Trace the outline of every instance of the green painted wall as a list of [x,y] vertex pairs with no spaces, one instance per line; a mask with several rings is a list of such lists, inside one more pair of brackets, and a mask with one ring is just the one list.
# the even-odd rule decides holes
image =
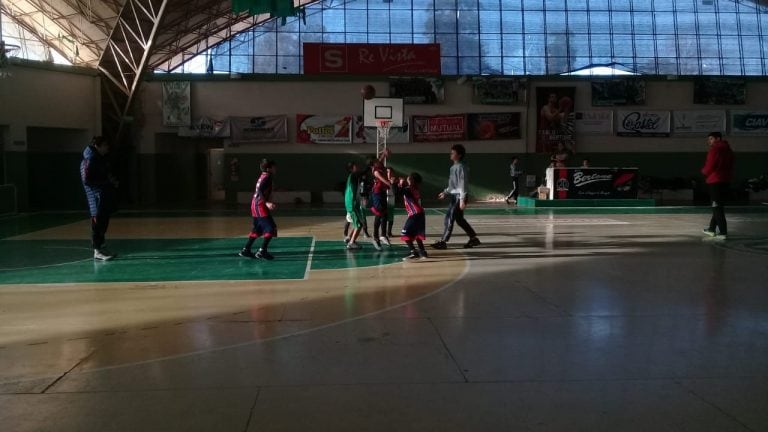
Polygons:
[[24,152],[4,152],[5,166],[5,175],[6,183],[15,185],[17,189],[17,204],[20,211],[28,209],[28,184],[29,180],[28,171],[28,153]]
[[[232,157],[238,157],[241,167],[240,182],[229,182],[228,189],[239,191],[250,191],[258,174],[258,162],[263,157],[271,157],[277,161],[279,170],[275,180],[276,188],[319,192],[327,190],[337,190],[345,177],[345,163],[351,160],[363,161],[363,157],[343,154],[267,155],[243,154],[227,154],[227,164]],[[642,175],[670,179],[674,178],[701,179],[699,172],[705,157],[705,153],[622,153],[610,154],[601,153],[597,154],[578,154],[573,163],[580,165],[582,158],[589,158],[593,167],[639,167]],[[481,197],[490,193],[506,193],[509,185],[509,172],[510,154],[470,154],[467,158],[471,171],[472,194]],[[403,175],[417,170],[424,177],[423,193],[426,198],[436,195],[445,185],[451,163],[446,154],[396,154],[389,159],[390,165]],[[735,186],[747,179],[768,171],[768,153],[738,153]],[[538,154],[520,155],[525,172],[542,177],[546,168],[549,164],[548,155]]]
[[[61,209],[86,211],[86,204],[79,178],[80,153],[65,153],[5,152],[6,177],[19,188],[19,210],[44,210]],[[158,206],[171,206],[203,201],[207,198],[207,171],[205,154],[189,152],[187,153],[140,154],[124,169],[133,169],[130,189],[135,191],[129,201],[134,204]],[[339,190],[345,179],[345,165],[350,159],[364,163],[364,155],[334,154],[286,154],[266,155],[229,153],[226,157],[227,166],[231,157],[237,157],[241,166],[239,182],[231,182],[226,174],[229,196],[233,198],[232,192],[251,191],[258,173],[258,163],[262,157],[273,157],[278,163],[278,172],[275,182],[276,189],[312,191],[314,201],[318,201],[322,191]],[[704,153],[624,153],[579,154],[575,160],[579,162],[585,157],[590,159],[593,166],[638,166],[643,175],[664,178],[680,178],[702,179],[698,172],[704,160]],[[424,178],[423,193],[428,203],[444,187],[451,163],[445,154],[395,154],[389,163],[402,175],[417,170]],[[508,170],[510,154],[470,154],[468,158],[474,195],[482,197],[490,193],[506,193],[509,185]],[[736,186],[746,179],[768,171],[768,153],[737,153]],[[525,172],[541,176],[548,163],[547,155],[520,155]]]

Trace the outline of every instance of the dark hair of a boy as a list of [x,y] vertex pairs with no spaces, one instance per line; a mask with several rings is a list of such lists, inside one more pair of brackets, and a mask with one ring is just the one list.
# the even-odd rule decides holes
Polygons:
[[260,167],[260,168],[262,172],[266,172],[267,170],[272,168],[276,165],[275,161],[270,159],[265,158],[261,160]]
[[422,177],[419,173],[415,172],[414,172],[410,174],[410,176],[412,180],[415,185],[420,185],[422,182]]
[[463,145],[459,144],[458,144],[451,146],[451,150],[455,151],[460,157],[463,160],[466,154],[466,149]]

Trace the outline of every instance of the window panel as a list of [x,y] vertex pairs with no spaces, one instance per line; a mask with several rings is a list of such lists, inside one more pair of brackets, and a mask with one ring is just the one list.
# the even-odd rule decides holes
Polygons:
[[347,10],[345,15],[346,17],[346,32],[366,32],[368,29],[367,25],[368,17],[366,10]]
[[457,24],[456,19],[456,10],[439,10],[435,11],[435,28],[437,33],[456,33],[456,28]]
[[497,56],[503,56],[502,44],[502,40],[500,36],[495,37],[482,37],[480,41],[481,51],[482,55]]
[[409,11],[391,11],[391,29],[392,33],[399,34],[410,34],[412,31],[412,24],[413,26],[412,17]]
[[466,35],[462,34],[458,36],[458,54],[461,56],[478,56],[480,53],[479,39],[477,35]]
[[481,11],[479,16],[480,32],[483,33],[501,33],[501,13],[498,11]]
[[525,74],[525,65],[523,57],[503,57],[503,73],[506,75],[521,75]]
[[276,66],[277,62],[277,58],[274,56],[254,56],[253,69],[253,73],[273,74],[277,72]]
[[459,57],[459,74],[466,75],[476,75],[480,74],[480,57]]
[[505,33],[523,33],[523,15],[518,11],[503,11],[502,14],[502,28]]
[[457,11],[458,23],[458,29],[459,33],[478,33],[478,20],[479,18],[477,10],[471,11],[461,10]]
[[344,32],[345,30],[344,9],[327,9],[322,15],[322,19],[323,31],[328,32]]
[[546,74],[545,61],[545,57],[526,57],[525,62],[525,73],[531,75],[542,75]]
[[588,33],[589,29],[589,23],[588,14],[585,12],[570,12],[568,15],[568,28],[570,32],[583,34]]
[[630,35],[615,35],[612,42],[614,55],[619,56],[624,56],[629,57],[634,56],[634,46],[633,37]]
[[610,33],[610,14],[607,12],[590,12],[589,17],[590,27],[590,31],[594,33]]
[[545,26],[548,33],[558,33],[566,31],[566,13],[558,11],[552,12],[548,10],[545,17],[546,18],[546,22]]
[[502,57],[481,57],[481,74],[486,75],[503,75]]

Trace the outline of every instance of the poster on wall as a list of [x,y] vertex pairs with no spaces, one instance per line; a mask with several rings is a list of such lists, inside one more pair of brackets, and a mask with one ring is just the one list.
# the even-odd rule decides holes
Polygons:
[[208,117],[201,117],[189,125],[180,127],[178,131],[178,136],[182,137],[203,138],[225,138],[230,136],[230,123],[229,119],[216,119]]
[[184,81],[169,81],[162,83],[162,89],[163,97],[162,101],[163,125],[170,127],[181,127],[191,125],[190,90],[190,82]]
[[613,133],[613,111],[609,110],[595,110],[593,111],[577,111],[575,114],[575,129],[576,133],[591,135],[608,135]]
[[466,136],[466,118],[464,114],[458,115],[417,116],[412,116],[413,132],[413,142],[436,142],[458,140],[463,140]]
[[521,113],[517,112],[508,112],[504,113],[476,113],[467,115],[468,133],[468,139],[473,140],[508,140],[521,138]]
[[[537,127],[536,152],[563,155],[568,155],[575,152],[575,114],[573,110],[575,101],[575,87],[539,87],[536,92],[537,98]],[[568,157],[560,156],[561,160]]]
[[350,115],[340,116],[311,115],[303,114],[297,114],[296,120],[297,126],[297,137],[296,142],[307,144],[311,143],[318,144],[348,144],[352,143],[353,121],[354,116]]
[[527,93],[528,83],[526,78],[501,78],[475,77],[473,80],[473,103],[477,104],[498,105],[510,105],[523,104],[527,103]]
[[[356,116],[354,124],[354,133],[353,142],[357,144],[375,144],[377,136],[377,129],[373,127],[365,127],[363,116]],[[409,123],[406,119],[403,123],[403,127],[391,127],[387,141],[388,144],[406,144],[410,142],[410,134]]]
[[719,105],[742,105],[746,103],[746,83],[744,79],[737,78],[717,77],[703,77],[694,80],[694,104]]
[[389,97],[394,98],[402,98],[404,104],[437,104],[444,103],[445,99],[445,95],[444,82],[443,78],[419,77],[391,77],[389,80]]
[[666,137],[670,136],[671,128],[671,111],[618,111],[618,126],[617,135],[628,137]]
[[731,132],[735,135],[768,135],[768,111],[731,111]]
[[592,106],[610,106],[645,105],[646,97],[646,81],[639,79],[617,79],[601,81],[595,81],[591,83],[592,95]]
[[673,111],[673,121],[674,125],[673,129],[676,134],[697,134],[706,135],[707,133],[715,131],[724,132],[726,128],[726,112],[723,110],[703,110],[699,111]]
[[232,143],[247,143],[288,142],[287,121],[287,116],[283,115],[276,115],[274,116],[234,117],[230,117]]

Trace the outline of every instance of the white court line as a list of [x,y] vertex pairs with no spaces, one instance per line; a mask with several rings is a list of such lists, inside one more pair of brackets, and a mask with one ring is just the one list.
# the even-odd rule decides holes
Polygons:
[[13,268],[0,268],[0,272],[10,271],[27,270],[31,270],[44,268],[60,266],[79,263],[93,260],[93,257],[84,259],[68,262],[59,263],[46,265],[34,266],[23,267]]
[[312,242],[309,251],[308,256],[307,263],[304,275],[304,280],[308,279],[311,268],[316,239],[313,235],[312,238]]
[[626,225],[631,224],[630,222],[607,219],[580,219],[576,218],[562,219],[544,219],[540,218],[532,219],[477,219],[471,218],[467,220],[472,224],[480,226],[485,225],[501,225],[516,226],[539,225]]

